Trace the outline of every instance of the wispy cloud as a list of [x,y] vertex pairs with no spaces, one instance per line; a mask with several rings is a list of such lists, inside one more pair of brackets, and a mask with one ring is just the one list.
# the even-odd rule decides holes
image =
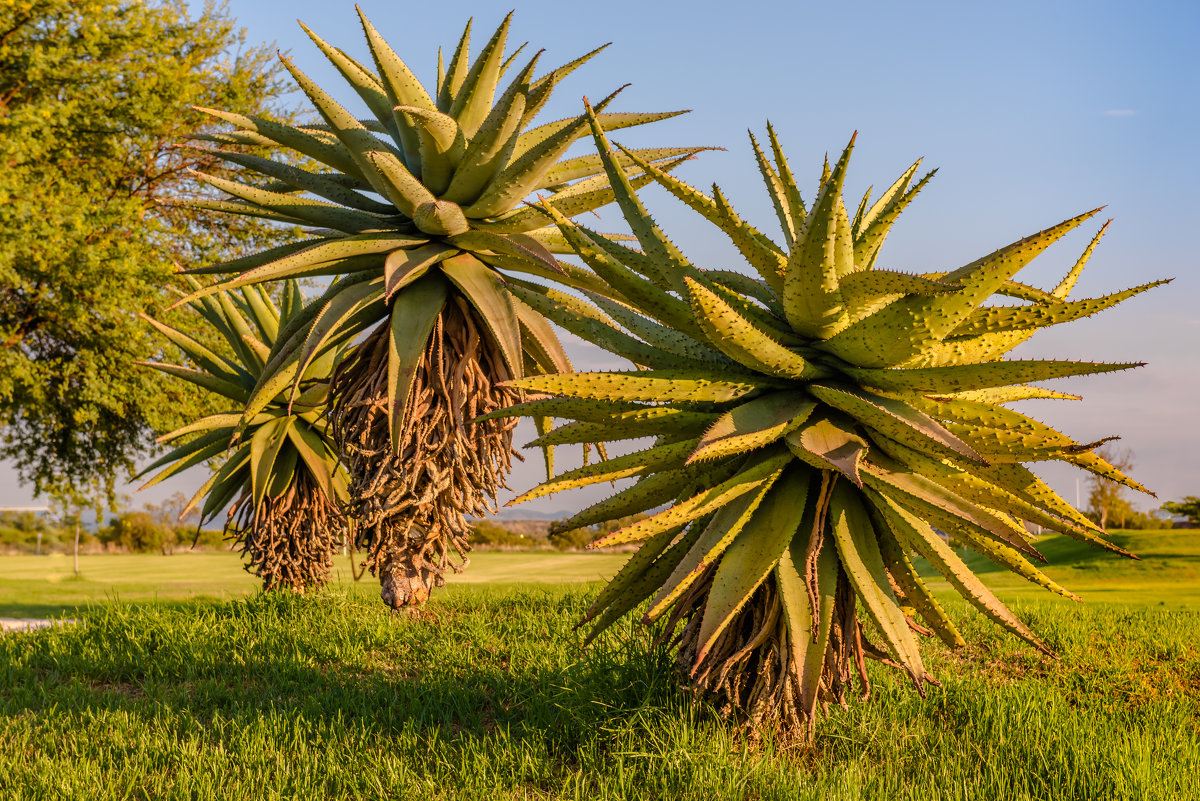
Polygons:
[[1131,109],[1110,109],[1103,112],[1103,115],[1109,117],[1123,117],[1134,116],[1137,112]]

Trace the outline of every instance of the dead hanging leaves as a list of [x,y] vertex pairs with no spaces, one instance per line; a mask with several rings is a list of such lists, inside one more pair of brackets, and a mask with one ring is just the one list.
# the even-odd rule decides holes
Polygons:
[[249,558],[246,569],[262,578],[265,590],[288,588],[298,592],[322,587],[328,582],[334,556],[345,542],[346,524],[342,514],[313,480],[308,471],[300,470],[284,493],[275,497],[266,496],[256,509],[249,489],[243,492],[231,508],[226,527]]
[[471,423],[476,417],[520,401],[519,390],[496,386],[511,377],[498,346],[464,298],[456,296],[447,302],[436,322],[414,376],[398,450],[392,452],[387,407],[388,325],[379,326],[336,371],[331,388],[335,400],[331,413],[332,429],[351,475],[349,514],[357,520],[356,543],[367,551],[365,563],[379,578],[383,600],[395,609],[425,602],[433,588],[444,586],[446,570],[461,572],[468,562],[470,528],[465,517],[495,512],[495,497],[512,465],[512,434],[517,420],[508,418]]
[[805,735],[816,725],[817,705],[827,714],[831,704],[845,709],[856,679],[860,698],[868,698],[871,691],[864,660],[870,658],[895,666],[885,649],[868,641],[856,613],[856,596],[846,575],[839,570],[819,682],[810,690],[789,650],[792,646],[782,600],[775,582],[763,582],[699,661],[704,600],[711,591],[715,565],[689,590],[659,638],[659,644],[668,641],[677,629],[676,670],[696,694],[716,702],[719,713],[744,725],[751,734],[769,730]]

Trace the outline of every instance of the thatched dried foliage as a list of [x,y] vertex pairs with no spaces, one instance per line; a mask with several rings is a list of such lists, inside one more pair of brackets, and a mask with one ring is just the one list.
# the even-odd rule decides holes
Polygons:
[[247,558],[246,569],[262,578],[264,590],[289,589],[299,592],[322,587],[328,582],[335,555],[346,543],[346,522],[339,509],[304,470],[299,470],[287,490],[275,497],[266,497],[256,507],[249,491],[242,494],[231,508],[225,530],[233,537]]
[[443,307],[415,372],[397,452],[392,452],[387,407],[388,325],[380,326],[336,371],[332,388],[336,400],[332,412],[333,431],[350,473],[351,514],[357,521],[356,544],[367,552],[364,564],[380,579],[382,600],[394,609],[425,602],[433,588],[444,586],[446,570],[461,571],[468,562],[470,528],[465,517],[495,512],[495,496],[512,464],[513,418],[472,422],[476,417],[519,401],[519,391],[496,385],[511,378],[498,347],[467,300],[456,295]]
[[[805,677],[802,662],[793,658],[785,606],[776,582],[763,582],[705,655],[696,659],[704,644],[701,637],[703,615],[717,570],[714,565],[681,601],[658,639],[658,645],[678,646],[675,652],[676,669],[684,685],[713,704],[722,715],[745,727],[750,735],[771,731],[811,738],[818,714],[835,706],[845,709],[857,683],[859,699],[868,699],[872,690],[865,666],[868,658],[898,668],[885,649],[868,640],[856,610],[856,593],[845,572],[838,569],[828,621],[828,641],[820,672]],[[807,691],[806,683],[816,681],[815,692]],[[821,547],[835,548],[831,540]],[[822,621],[817,621],[813,631],[819,630]]]

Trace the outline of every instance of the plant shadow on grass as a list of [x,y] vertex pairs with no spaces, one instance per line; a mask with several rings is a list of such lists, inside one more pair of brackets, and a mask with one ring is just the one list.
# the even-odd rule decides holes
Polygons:
[[[309,599],[266,595],[218,603],[169,602],[138,606],[89,607],[77,610],[78,625],[0,639],[1,714],[41,713],[53,704],[76,713],[121,712],[146,723],[184,719],[205,725],[217,720],[247,729],[265,716],[310,726],[336,723],[385,740],[534,740],[555,758],[573,762],[572,752],[604,727],[623,726],[642,713],[692,717],[696,711],[688,698],[671,683],[666,656],[646,647],[647,633],[633,626],[581,651],[579,634],[570,630],[584,609],[578,594],[473,591],[454,593],[413,614],[389,614],[374,601],[328,594]],[[38,604],[16,610],[34,617]]]
[[[391,615],[374,600],[336,591],[306,598],[266,595],[222,602],[98,606],[75,611],[80,625],[0,637],[0,743],[6,730],[36,745],[47,782],[81,761],[105,787],[133,782],[154,796],[198,760],[211,770],[212,790],[174,789],[195,797],[241,797],[228,788],[258,786],[266,776],[280,787],[310,787],[272,797],[357,797],[391,795],[479,798],[527,797],[818,798],[958,799],[963,798],[1192,798],[1200,750],[1193,733],[1200,666],[1195,648],[1200,615],[1114,609],[1086,613],[1043,605],[1022,609],[1065,658],[1045,659],[976,618],[964,619],[964,634],[977,645],[960,658],[931,647],[930,657],[946,684],[923,702],[902,679],[870,666],[876,697],[821,722],[814,750],[784,754],[780,744],[749,744],[673,684],[669,656],[647,647],[653,633],[628,617],[584,651],[572,626],[582,616],[590,594],[579,589],[449,588],[417,614]],[[7,763],[0,748],[0,790]]]

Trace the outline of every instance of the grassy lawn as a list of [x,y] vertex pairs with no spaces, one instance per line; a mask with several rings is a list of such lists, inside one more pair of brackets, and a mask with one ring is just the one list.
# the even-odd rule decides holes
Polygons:
[[[1049,560],[1044,572],[1089,603],[1155,604],[1174,609],[1200,610],[1200,530],[1181,530],[1161,531],[1118,531],[1110,536],[1115,543],[1138,556],[1139,560],[1129,560],[1061,535],[1045,537],[1035,545]],[[1025,581],[971,551],[965,561],[990,584],[1005,601],[1054,599],[1069,606],[1074,604]],[[932,588],[950,591],[945,582],[931,582]]]
[[[186,600],[226,600],[258,592],[258,580],[242,569],[240,556],[233,553],[183,553],[170,555],[97,555],[80,557],[80,578],[75,579],[70,555],[22,556],[0,556],[0,617],[40,617],[70,613],[77,607],[95,603],[126,602],[174,603]],[[602,580],[614,573],[629,555],[609,553],[509,552],[481,552],[472,554],[469,569],[448,579],[453,584],[564,584]],[[378,598],[378,582],[368,573],[358,582],[353,581],[348,557],[339,557],[335,564],[333,591]]]
[[926,642],[930,667],[943,683],[922,700],[896,676],[872,663],[873,697],[821,721],[813,750],[744,740],[671,684],[665,657],[646,648],[651,632],[626,621],[583,652],[573,625],[596,587],[584,582],[619,565],[623,555],[542,555],[481,553],[467,572],[418,614],[390,615],[376,600],[373,581],[336,583],[328,592],[309,598],[263,597],[230,556],[98,557],[84,563],[84,581],[70,579],[70,559],[0,557],[0,615],[59,609],[83,620],[80,626],[0,636],[0,798],[451,798],[910,799],[1200,799],[1200,537],[1189,532],[1121,535],[1144,561],[1117,560],[1054,538],[1043,542],[1054,576],[1091,601],[1083,606],[1018,587],[996,572],[986,575],[1061,655],[1044,658],[954,601],[948,607],[972,645],[963,654]]

